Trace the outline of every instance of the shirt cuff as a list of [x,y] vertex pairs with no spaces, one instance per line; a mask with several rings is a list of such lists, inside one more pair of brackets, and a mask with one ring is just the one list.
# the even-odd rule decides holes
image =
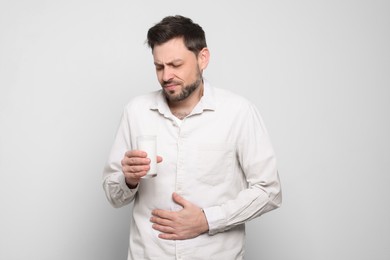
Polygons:
[[221,207],[217,206],[213,207],[205,208],[203,208],[204,213],[206,217],[209,227],[209,235],[212,235],[225,231],[227,224],[226,216]]
[[119,178],[119,184],[124,193],[125,194],[129,194],[129,193],[133,194],[137,192],[139,185],[137,185],[134,189],[130,189],[127,185],[126,183],[124,174],[121,174]]

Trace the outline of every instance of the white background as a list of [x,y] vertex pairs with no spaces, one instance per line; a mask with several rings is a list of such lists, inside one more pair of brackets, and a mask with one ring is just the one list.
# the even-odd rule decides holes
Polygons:
[[131,208],[114,209],[107,203],[101,184],[101,173],[115,134],[123,107],[131,97],[160,88],[155,77],[150,51],[144,43],[147,29],[167,15],[181,14],[190,17],[204,28],[212,56],[205,76],[213,85],[233,90],[254,102],[262,113],[277,152],[284,199],[282,207],[247,224],[247,259],[286,260],[390,260],[390,140],[390,2],[374,0],[282,1],[181,1],[89,0],[45,1],[0,0],[0,259],[67,260],[113,260],[126,258]]

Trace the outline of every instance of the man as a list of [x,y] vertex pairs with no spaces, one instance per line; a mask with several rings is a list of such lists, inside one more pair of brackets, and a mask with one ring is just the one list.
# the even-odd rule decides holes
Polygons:
[[[244,253],[245,228],[244,223],[280,206],[281,202],[281,193],[274,152],[262,120],[256,108],[247,100],[228,91],[212,87],[202,76],[208,64],[210,55],[202,28],[190,19],[180,16],[169,16],[148,30],[147,41],[152,51],[157,77],[163,89],[134,99],[125,107],[120,126],[110,156],[103,173],[103,185],[108,199],[113,206],[118,207],[134,202],[131,224],[128,259],[243,259]],[[157,135],[157,148],[158,176],[146,179],[142,178],[148,171],[150,161],[144,151],[137,150],[136,143],[137,136],[146,134]]]

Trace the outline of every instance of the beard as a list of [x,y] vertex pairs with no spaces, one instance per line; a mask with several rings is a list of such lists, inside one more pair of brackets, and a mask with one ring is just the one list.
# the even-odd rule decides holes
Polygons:
[[[169,102],[179,102],[184,100],[190,96],[201,84],[203,81],[202,75],[198,69],[197,77],[194,82],[188,85],[184,86],[181,90],[181,92],[174,96],[174,92],[169,91],[165,90],[163,92],[165,96]],[[180,84],[180,83],[173,80],[169,81],[163,82],[162,86],[166,85],[164,84],[169,84],[173,82],[173,83]]]

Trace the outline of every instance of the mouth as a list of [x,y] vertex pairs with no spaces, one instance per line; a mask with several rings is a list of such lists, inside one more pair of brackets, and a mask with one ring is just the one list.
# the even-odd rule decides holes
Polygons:
[[174,91],[179,85],[179,83],[175,82],[170,82],[163,84],[163,88],[167,91]]

